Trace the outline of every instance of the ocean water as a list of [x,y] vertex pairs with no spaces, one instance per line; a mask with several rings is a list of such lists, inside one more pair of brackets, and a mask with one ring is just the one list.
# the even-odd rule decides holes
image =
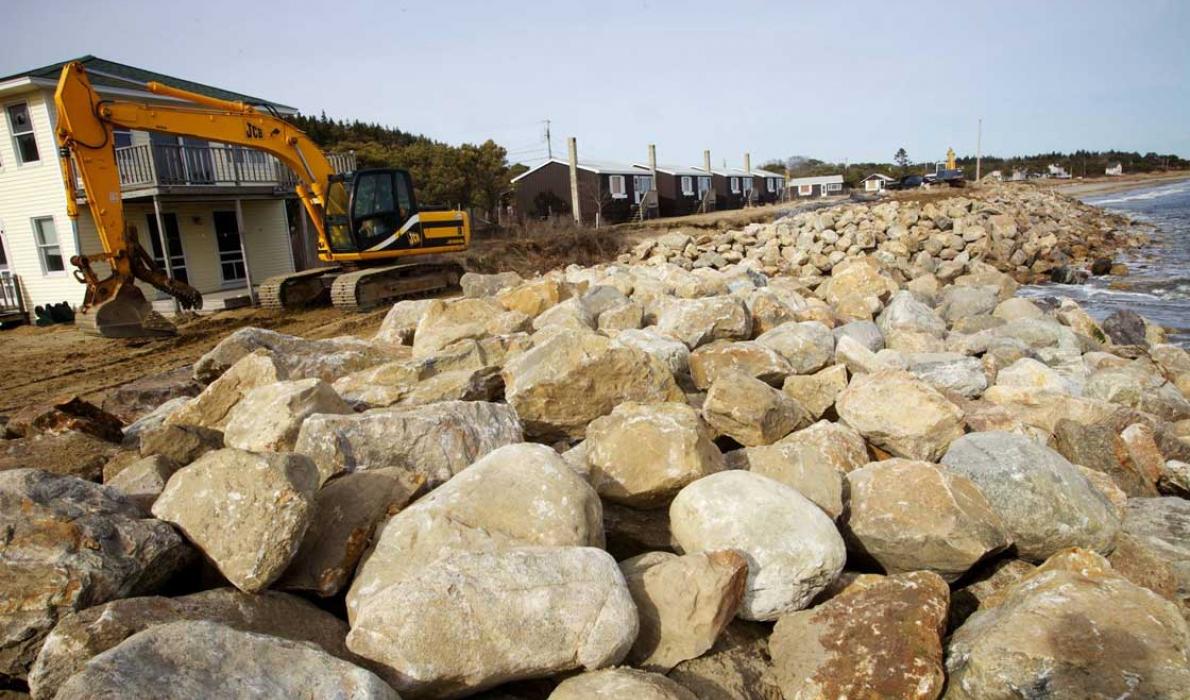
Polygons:
[[1083,202],[1127,215],[1136,221],[1152,224],[1150,245],[1121,255],[1115,260],[1128,265],[1129,275],[1094,277],[1084,285],[1041,284],[1022,287],[1021,296],[1067,296],[1077,301],[1095,318],[1101,320],[1119,309],[1131,310],[1170,329],[1170,341],[1190,348],[1190,179],[1174,183],[1109,194],[1083,197]]

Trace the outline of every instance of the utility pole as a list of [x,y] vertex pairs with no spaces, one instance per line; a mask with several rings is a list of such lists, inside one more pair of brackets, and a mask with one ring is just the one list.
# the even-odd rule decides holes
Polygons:
[[569,137],[568,142],[569,169],[572,211],[576,225],[582,226],[580,205],[578,175],[577,172],[577,146],[575,137]]
[[981,142],[982,122],[982,118],[979,118],[977,124],[977,152],[976,173],[975,180],[977,184],[980,181],[981,177]]
[[700,203],[700,209],[704,214],[709,208],[709,204],[714,203],[714,182],[711,167],[711,159],[710,150],[704,150],[704,156],[703,160],[704,168],[709,186]]
[[[747,178],[751,178],[752,170],[751,168],[750,153],[746,152],[744,154],[744,169]],[[752,195],[755,190],[755,183],[753,180],[753,188],[745,192],[745,206],[751,206],[752,200]]]
[[547,143],[547,148],[548,158],[552,161],[552,144],[550,128],[550,121],[548,118],[545,122],[545,136]]
[[651,209],[659,207],[659,201],[657,198],[657,174],[656,151],[654,144],[649,144],[648,149],[648,160],[651,178],[651,184],[650,189],[645,195],[646,209]]

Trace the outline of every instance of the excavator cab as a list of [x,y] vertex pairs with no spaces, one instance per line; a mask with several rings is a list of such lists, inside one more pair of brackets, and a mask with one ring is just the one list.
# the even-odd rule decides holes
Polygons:
[[378,168],[357,171],[353,176],[332,184],[328,199],[326,219],[331,249],[334,253],[365,253],[412,247],[416,247],[421,241],[418,212],[412,178],[404,169]]

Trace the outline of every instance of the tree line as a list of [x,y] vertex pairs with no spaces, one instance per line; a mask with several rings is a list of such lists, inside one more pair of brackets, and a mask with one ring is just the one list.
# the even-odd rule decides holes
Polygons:
[[499,206],[501,197],[510,188],[506,149],[490,139],[480,144],[451,145],[384,125],[330,118],[323,112],[317,117],[300,115],[287,118],[324,150],[336,152],[354,151],[359,167],[399,167],[408,170],[414,179],[416,195],[420,203],[472,207],[492,212]]
[[[1048,165],[1059,165],[1074,177],[1103,176],[1106,168],[1112,163],[1122,163],[1124,173],[1142,173],[1190,169],[1190,161],[1173,154],[1127,152],[1114,150],[1104,151],[1079,150],[1071,153],[1053,152],[1019,156],[1003,157],[989,154],[982,156],[981,169],[983,176],[998,169],[1006,179],[1016,170],[1024,170],[1032,174],[1048,172]],[[769,161],[761,168],[778,172],[787,170],[792,178],[834,174],[842,174],[848,186],[855,187],[870,174],[879,173],[894,177],[932,172],[935,161],[914,162],[903,147],[894,154],[891,162],[836,163],[805,156],[792,156],[783,160]],[[976,159],[974,155],[956,157],[956,163],[962,168],[967,179],[975,179]]]

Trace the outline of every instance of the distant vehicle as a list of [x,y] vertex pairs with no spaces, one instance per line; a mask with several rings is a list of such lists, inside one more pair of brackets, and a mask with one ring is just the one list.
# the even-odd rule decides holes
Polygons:
[[923,176],[917,175],[909,175],[901,178],[893,182],[886,184],[885,189],[892,190],[903,190],[919,188],[924,184],[925,180]]

